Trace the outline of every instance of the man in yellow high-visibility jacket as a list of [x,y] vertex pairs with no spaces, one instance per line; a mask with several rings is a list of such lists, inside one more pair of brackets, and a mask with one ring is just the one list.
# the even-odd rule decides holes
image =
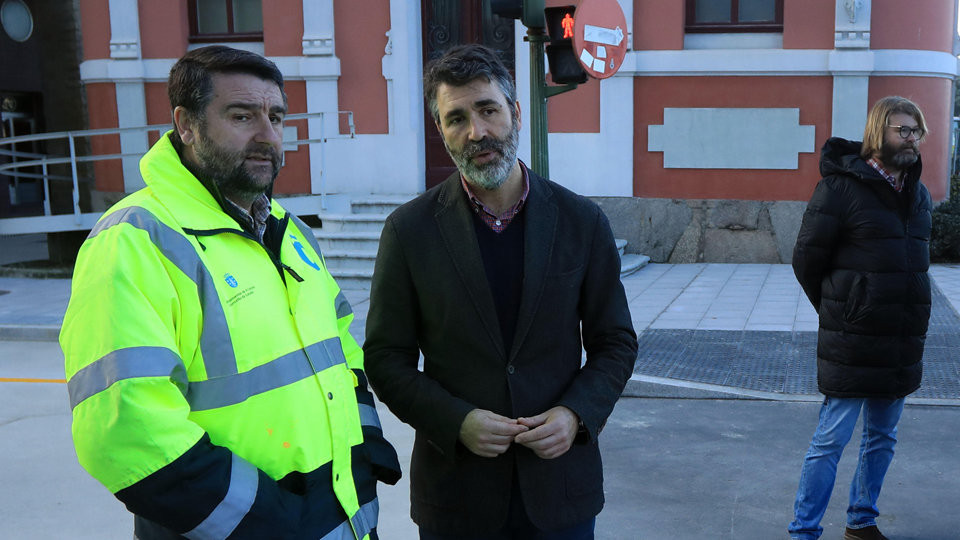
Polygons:
[[168,87],[175,126],[141,159],[140,170],[147,187],[120,201],[98,222],[80,251],[61,337],[73,416],[73,435],[79,462],[135,514],[135,535],[142,540],[161,538],[376,538],[377,510],[376,481],[395,483],[401,474],[395,450],[385,441],[363,371],[363,353],[348,331],[354,313],[326,268],[311,229],[270,198],[281,161],[282,124],[287,109],[282,77],[275,64],[256,54],[215,45],[189,52],[172,68]]

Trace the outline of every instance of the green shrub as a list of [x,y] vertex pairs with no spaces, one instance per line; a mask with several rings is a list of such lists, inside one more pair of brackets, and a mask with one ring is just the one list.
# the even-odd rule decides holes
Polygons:
[[930,248],[930,254],[932,262],[960,262],[960,179],[956,175],[951,177],[949,199],[936,207],[932,213],[932,230]]

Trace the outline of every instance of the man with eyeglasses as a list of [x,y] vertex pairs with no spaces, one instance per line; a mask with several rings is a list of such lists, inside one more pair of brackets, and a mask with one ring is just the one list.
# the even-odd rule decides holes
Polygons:
[[931,225],[931,197],[920,180],[921,164],[918,146],[928,132],[922,112],[914,102],[894,95],[878,100],[869,113],[863,143],[830,137],[823,147],[820,165],[822,176],[805,212],[793,256],[793,265],[797,278],[819,315],[817,358],[819,391],[825,395],[818,426],[803,462],[790,530],[792,539],[818,539],[823,531],[820,523],[832,492],[841,453],[852,436],[857,419],[863,411],[863,430],[857,468],[851,485],[844,540],[882,540],[886,538],[877,528],[877,503],[883,480],[894,454],[897,427],[904,405],[904,397],[917,390],[921,384],[922,356],[930,312],[931,294],[928,274]]

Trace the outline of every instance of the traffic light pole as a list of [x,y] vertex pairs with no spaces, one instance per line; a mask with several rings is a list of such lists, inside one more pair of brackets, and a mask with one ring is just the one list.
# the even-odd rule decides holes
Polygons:
[[548,120],[547,115],[547,98],[576,88],[578,84],[570,84],[562,86],[547,86],[545,76],[545,45],[550,39],[544,28],[528,27],[526,40],[530,43],[530,91],[531,155],[531,168],[542,177],[549,178]]
[[547,118],[547,102],[544,59],[545,53],[545,42],[550,41],[543,28],[534,28],[528,28],[527,35],[527,40],[530,44],[530,85],[531,153],[532,169],[538,174],[545,178],[549,178],[548,133]]

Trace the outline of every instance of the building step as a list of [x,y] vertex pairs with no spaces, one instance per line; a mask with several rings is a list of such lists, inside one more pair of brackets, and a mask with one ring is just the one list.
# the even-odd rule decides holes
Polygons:
[[621,268],[620,277],[623,278],[633,273],[646,266],[650,260],[650,256],[635,254],[627,254],[621,256]]
[[334,276],[337,271],[367,270],[372,271],[374,267],[377,253],[374,251],[357,251],[331,250],[324,253],[324,258],[327,267]]
[[369,270],[338,270],[336,271],[330,270],[340,288],[346,290],[369,290],[371,286],[373,271],[372,269]]
[[366,197],[362,199],[356,199],[351,201],[351,212],[354,214],[384,214],[388,215],[394,210],[403,204],[415,197],[414,195],[397,195],[394,196]]
[[331,251],[354,251],[371,252],[376,253],[379,245],[380,232],[328,232],[323,229],[313,229],[316,238],[320,248],[324,254]]
[[628,243],[628,241],[624,239],[615,239],[616,247],[621,257],[623,257],[625,253],[625,248]]
[[382,229],[385,221],[389,214],[366,213],[362,214],[325,214],[319,216],[322,223],[321,230],[325,232],[375,232],[379,233]]

